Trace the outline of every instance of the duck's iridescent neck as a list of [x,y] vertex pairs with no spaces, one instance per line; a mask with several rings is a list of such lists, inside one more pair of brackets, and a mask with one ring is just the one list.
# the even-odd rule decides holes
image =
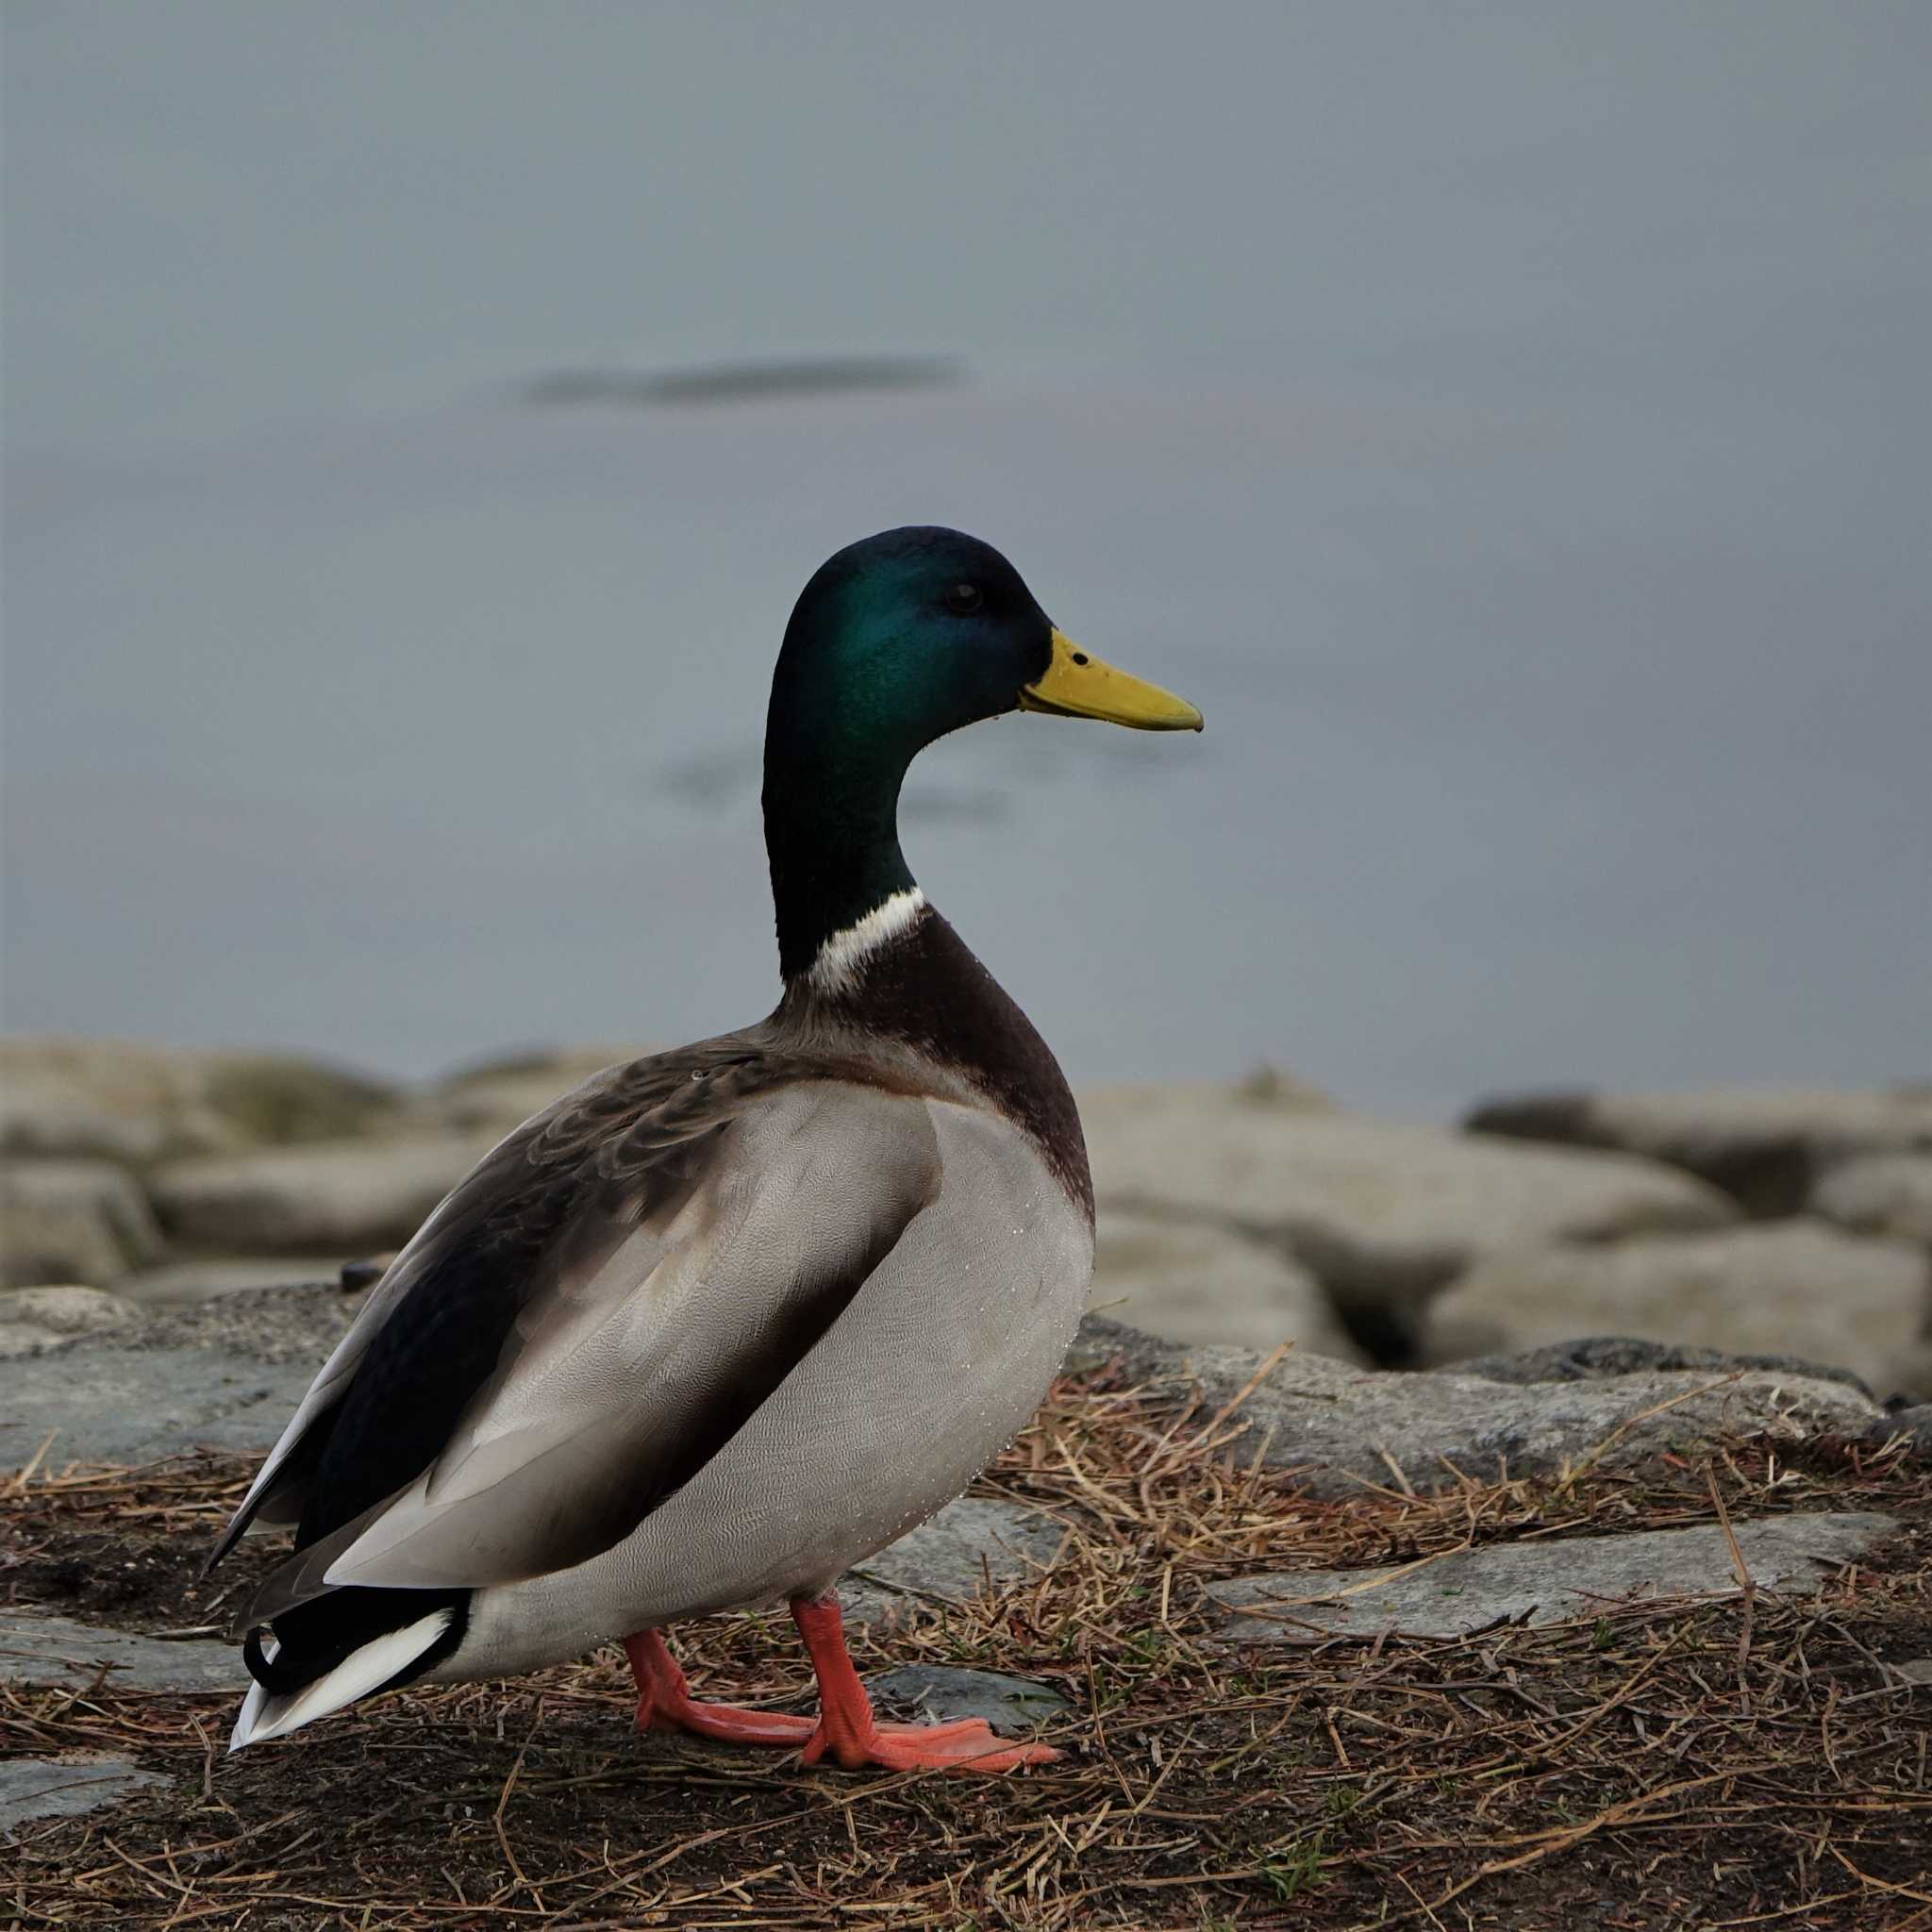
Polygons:
[[897,841],[896,813],[899,773],[886,782],[874,774],[861,774],[857,784],[831,771],[803,775],[803,782],[774,783],[769,756],[764,801],[765,832],[782,974],[789,984],[810,974],[825,950],[846,934],[872,931],[887,908],[918,891]]

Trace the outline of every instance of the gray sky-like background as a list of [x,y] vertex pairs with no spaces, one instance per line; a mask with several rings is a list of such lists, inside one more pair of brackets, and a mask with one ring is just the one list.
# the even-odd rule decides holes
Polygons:
[[[10,1026],[297,1046],[409,1074],[542,1039],[682,1040],[753,1018],[774,991],[756,795],[765,679],[791,598],[831,548],[891,523],[952,521],[1003,546],[1076,639],[1197,699],[1210,729],[1184,744],[1032,718],[980,727],[929,753],[908,793],[906,844],[919,875],[1084,1078],[1231,1073],[1268,1058],[1365,1103],[1439,1113],[1499,1085],[1923,1077],[1932,1060],[1932,568],[1928,568],[1932,12],[1920,5],[1125,6],[62,5],[5,9],[5,1021]],[[858,351],[955,356],[970,378],[945,388],[662,407],[532,404],[518,384],[543,372]]]

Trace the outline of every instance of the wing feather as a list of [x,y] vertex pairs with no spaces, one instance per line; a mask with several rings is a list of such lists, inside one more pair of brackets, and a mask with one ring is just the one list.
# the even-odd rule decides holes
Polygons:
[[720,1151],[717,1180],[700,1190],[675,1220],[650,1272],[606,1264],[584,1286],[541,1296],[532,1308],[570,1311],[533,1333],[510,1368],[471,1404],[435,1463],[376,1517],[325,1572],[330,1586],[480,1587],[569,1567],[608,1549],[688,1481],[736,1434],[797,1365],[938,1191],[938,1144],[923,1102],[825,1082],[775,1097],[735,1127]]
[[[334,1357],[321,1377],[347,1384],[330,1409],[317,1411],[279,1465],[307,1488],[297,1554],[270,1579],[251,1614],[265,1620],[337,1587],[473,1588],[569,1567],[608,1548],[710,1461],[802,1359],[940,1188],[938,1143],[924,1100],[850,1081],[729,1064],[720,1076],[689,1069],[648,1116],[613,1113],[603,1091],[572,1122],[541,1117],[490,1157],[553,1182],[547,1208],[496,1180],[494,1207],[463,1198],[486,1162],[425,1232],[421,1271],[406,1279],[344,1376]],[[437,1352],[453,1350],[466,1360],[460,1389],[438,1384]],[[466,1303],[458,1284],[490,1262],[495,1287]],[[410,1453],[436,1401],[445,1407],[425,1454]]]
[[[441,1447],[441,1434],[516,1344],[512,1324],[545,1278],[566,1273],[569,1256],[605,1239],[610,1224],[659,1216],[691,1191],[723,1130],[755,1097],[821,1071],[771,1049],[753,1034],[734,1035],[604,1070],[502,1141],[437,1208],[392,1263],[315,1378],[208,1558],[210,1569],[254,1524],[302,1524],[304,1543],[317,1540],[416,1475]],[[372,1493],[367,1471],[348,1482],[356,1500],[326,1499],[319,1523],[314,1502],[343,1424],[358,1407],[365,1429],[375,1424],[379,1454],[366,1460],[391,1478]],[[333,1486],[341,1491],[345,1475],[338,1454]]]

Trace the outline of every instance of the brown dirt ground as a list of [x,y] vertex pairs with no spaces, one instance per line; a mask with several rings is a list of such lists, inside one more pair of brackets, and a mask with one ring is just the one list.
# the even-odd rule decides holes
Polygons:
[[[618,1652],[513,1681],[400,1693],[227,1759],[228,1698],[0,1684],[0,1754],[111,1749],[172,1777],[89,1818],[30,1823],[0,1861],[0,1925],[151,1928],[686,1927],[1417,1927],[1683,1932],[1691,1927],[1932,1928],[1932,1692],[1889,1667],[1932,1657],[1932,1470],[1902,1455],[1828,1441],[1797,1451],[1761,1441],[1536,1484],[1471,1478],[1435,1497],[1366,1490],[1357,1501],[1318,1504],[1242,1460],[1237,1427],[1177,1387],[1129,1387],[1105,1370],[1066,1384],[980,1487],[1049,1510],[1066,1529],[1059,1558],[1021,1588],[941,1613],[920,1604],[856,1643],[864,1671],[913,1661],[982,1665],[1055,1683],[1074,1708],[1050,1734],[1065,1760],[1005,1779],[803,1771],[792,1757],[635,1735]],[[1907,1529],[1815,1597],[1653,1603],[1537,1629],[1503,1625],[1457,1641],[1329,1641],[1230,1651],[1212,1640],[1198,1584],[1257,1570],[1411,1560],[1472,1545],[1825,1507],[1885,1509]],[[247,1594],[248,1574],[198,1580],[199,1559],[250,1472],[235,1459],[195,1456],[135,1471],[80,1469],[0,1479],[0,1595],[138,1631],[222,1623]],[[804,1666],[785,1617],[756,1613],[685,1626],[676,1637],[699,1694],[809,1707]]]

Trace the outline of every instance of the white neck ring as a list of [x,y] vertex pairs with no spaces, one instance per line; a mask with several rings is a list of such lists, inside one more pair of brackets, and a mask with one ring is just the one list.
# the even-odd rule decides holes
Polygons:
[[823,943],[807,976],[813,991],[824,995],[849,994],[857,989],[868,961],[874,955],[909,930],[924,911],[927,903],[922,891],[916,887],[895,892],[854,924],[832,934]]

